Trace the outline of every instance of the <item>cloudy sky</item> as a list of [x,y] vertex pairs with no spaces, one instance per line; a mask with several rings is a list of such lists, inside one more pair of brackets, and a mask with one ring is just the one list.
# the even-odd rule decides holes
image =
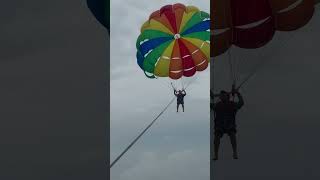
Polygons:
[[[136,40],[140,32],[140,27],[148,18],[150,14],[164,5],[178,3],[183,3],[187,5],[195,5],[204,11],[209,12],[209,1],[205,0],[191,1],[192,0],[173,1],[165,0],[156,0],[152,1],[148,0],[111,0],[111,97],[110,103],[111,105],[111,161],[117,156],[165,106],[173,96],[172,88],[170,90],[170,82],[167,78],[155,80],[146,78],[136,62],[135,56],[136,52],[135,46]],[[195,80],[185,78],[185,82],[193,82],[187,91],[188,94],[185,99],[186,113],[175,113],[175,102],[169,108],[147,133],[142,137],[112,169],[111,174],[111,180],[128,180],[132,179],[147,180],[153,179],[158,180],[168,179],[175,180],[187,179],[192,180],[196,179],[203,180],[209,180],[209,92],[209,70],[198,74]]]

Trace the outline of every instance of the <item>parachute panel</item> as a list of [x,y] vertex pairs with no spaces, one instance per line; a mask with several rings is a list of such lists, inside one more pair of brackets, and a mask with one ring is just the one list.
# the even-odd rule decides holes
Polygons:
[[208,43],[208,42],[193,38],[183,38],[186,40],[190,42],[197,47],[203,52],[209,62],[210,58],[209,58],[210,56],[210,43]]
[[141,44],[145,42],[146,41],[157,38],[166,37],[172,37],[171,35],[160,31],[154,30],[146,30],[141,34],[140,34],[137,40],[136,44],[136,48],[139,49]]
[[176,11],[175,18],[177,29],[178,30],[180,31],[180,25],[181,27],[183,17],[185,12],[185,8],[182,8],[178,6],[179,7],[175,7],[175,13]]
[[180,49],[181,57],[183,61],[182,60],[183,70],[183,75],[187,77],[189,77],[193,76],[196,72],[196,70],[194,62],[192,58],[191,54],[184,43],[183,44],[182,40],[178,40],[179,45]]
[[232,24],[234,26],[241,26],[246,25],[257,22],[263,19],[265,19],[271,16],[272,16],[272,10],[269,4],[269,0],[258,0],[260,1],[254,0],[232,0],[231,6]]
[[212,21],[211,22],[211,26],[214,30],[219,29],[225,29],[229,28],[230,29],[232,27],[231,22],[232,17],[231,8],[231,4],[230,0],[225,0],[219,1],[215,0],[217,1],[212,1],[211,6],[212,14],[211,12],[211,17]]
[[211,49],[211,53],[213,57],[219,56],[220,55],[226,52],[232,45],[232,31],[230,30],[228,30],[219,34],[215,34],[213,30],[213,34],[215,35],[211,35],[211,41],[213,44],[212,48]]
[[181,57],[179,44],[177,40],[176,42],[175,40],[173,50],[170,63],[169,73],[169,77],[172,79],[178,79],[182,77],[183,73],[183,68],[182,61]]
[[172,35],[173,34],[171,30],[167,28],[164,24],[160,23],[160,22],[153,19],[149,20],[151,21],[144,22],[146,23],[142,26],[141,31],[142,32],[146,30],[158,30]]
[[170,61],[173,49],[174,44],[173,40],[170,44],[160,57],[160,58],[156,64],[154,73],[156,76],[163,77],[167,77],[169,75],[169,71]]
[[270,0],[273,8],[277,10],[275,15],[276,19],[276,29],[280,31],[292,31],[298,29],[302,27],[308,23],[312,17],[314,13],[314,0],[299,0],[295,2],[299,2],[297,4],[294,2],[290,2],[293,0],[286,0],[289,1],[284,8],[280,9],[278,6],[279,1],[271,0]]
[[144,60],[143,65],[144,70],[150,73],[154,73],[154,71],[155,65],[159,59],[159,58],[161,55],[165,50],[170,43],[171,42],[167,42],[163,44],[154,49],[148,54],[146,56]]
[[192,58],[195,65],[196,70],[198,71],[202,71],[206,69],[208,65],[208,60],[207,58],[204,54],[200,49],[200,48],[194,45],[186,40],[181,39],[181,40],[185,45],[191,55]]
[[250,49],[255,48],[259,48],[263,46],[269,42],[271,40],[275,33],[274,22],[273,18],[270,18],[266,20],[266,21],[259,25],[253,27],[245,28],[235,28],[233,36],[233,44],[241,48],[246,48]]

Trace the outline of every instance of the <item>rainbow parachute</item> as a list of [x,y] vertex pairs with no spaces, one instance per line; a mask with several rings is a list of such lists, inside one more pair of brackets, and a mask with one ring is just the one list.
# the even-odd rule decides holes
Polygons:
[[168,77],[172,79],[178,79],[184,76],[190,77],[196,74],[196,71],[202,71],[207,68],[210,58],[210,18],[208,13],[204,12],[193,6],[185,6],[182,4],[175,4],[173,5],[167,5],[156,11],[151,14],[148,21],[143,24],[141,28],[141,33],[136,42],[137,54],[137,63],[144,72],[146,76],[150,78],[161,77]]

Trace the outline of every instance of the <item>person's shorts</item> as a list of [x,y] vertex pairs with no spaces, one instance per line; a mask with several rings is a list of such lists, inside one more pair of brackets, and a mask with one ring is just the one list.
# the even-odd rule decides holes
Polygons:
[[237,132],[236,128],[225,129],[223,128],[215,128],[214,134],[216,135],[214,136],[223,137],[224,134],[228,134],[229,136],[232,135],[236,134]]
[[177,105],[181,105],[180,104],[184,105],[184,102],[177,102]]

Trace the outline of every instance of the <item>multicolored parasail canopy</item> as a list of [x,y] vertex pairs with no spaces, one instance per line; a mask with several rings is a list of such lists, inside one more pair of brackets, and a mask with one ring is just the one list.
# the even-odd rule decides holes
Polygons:
[[141,33],[138,38],[136,43],[137,53],[137,62],[140,67],[145,73],[146,76],[150,78],[161,77],[168,77],[172,79],[178,79],[184,76],[190,77],[196,74],[196,71],[202,71],[207,68],[210,58],[210,18],[208,13],[201,11],[196,7],[192,6],[186,6],[182,4],[175,4],[173,5],[166,5],[159,10],[154,12],[150,15],[149,20],[144,23],[141,28]]
[[233,44],[241,48],[258,48],[267,44],[273,37],[276,31],[292,31],[300,28],[307,24],[312,17],[313,16],[315,3],[318,3],[318,0],[217,0],[211,2],[211,11],[213,32],[211,37],[213,44],[211,51],[211,56],[217,56],[222,54],[228,50]]

